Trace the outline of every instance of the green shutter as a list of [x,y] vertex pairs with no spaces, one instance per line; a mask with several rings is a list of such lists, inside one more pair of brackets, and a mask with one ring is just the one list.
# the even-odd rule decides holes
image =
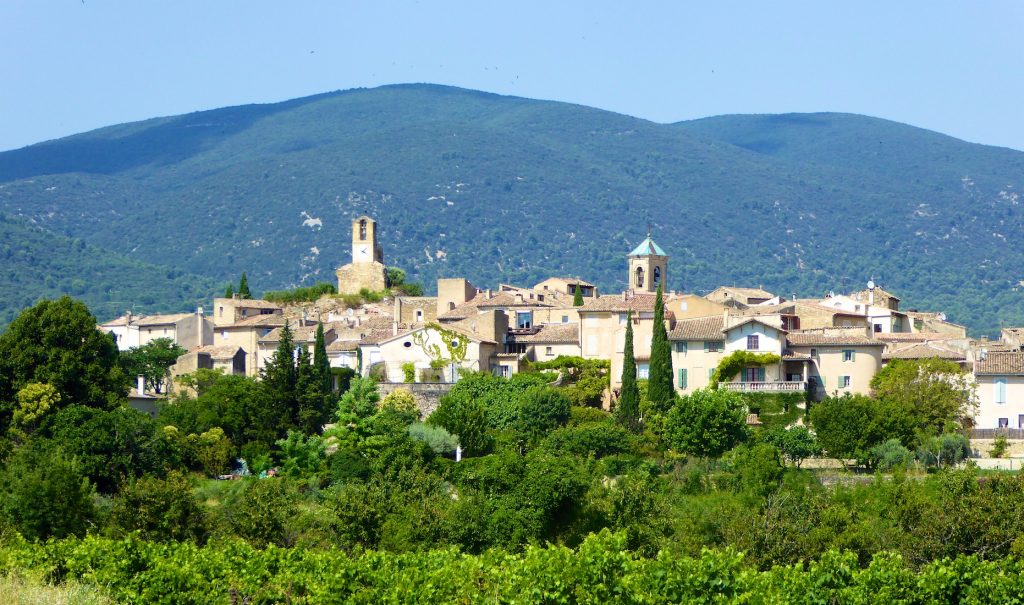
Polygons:
[[704,341],[704,351],[705,353],[710,352],[710,344],[708,341]]
[[761,367],[757,368],[757,382],[765,382],[765,368]]
[[678,369],[678,386],[682,389],[686,389],[688,385],[687,382],[687,369]]

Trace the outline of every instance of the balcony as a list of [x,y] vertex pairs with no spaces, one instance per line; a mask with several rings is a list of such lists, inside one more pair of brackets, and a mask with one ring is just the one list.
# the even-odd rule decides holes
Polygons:
[[763,382],[728,382],[720,383],[719,387],[731,391],[743,393],[756,393],[765,392],[769,393],[790,392],[803,392],[806,388],[806,382],[800,381],[767,381]]

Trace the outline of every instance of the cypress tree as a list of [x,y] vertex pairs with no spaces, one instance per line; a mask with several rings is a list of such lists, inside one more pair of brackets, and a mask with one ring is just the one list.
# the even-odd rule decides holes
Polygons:
[[229,283],[225,292],[224,297],[225,298],[233,298],[234,294],[234,290],[233,286],[234,285]]
[[267,394],[268,406],[272,411],[281,435],[289,428],[294,428],[293,420],[295,416],[296,402],[296,368],[294,358],[294,346],[292,332],[287,321],[282,329],[277,349],[262,371],[261,384]]
[[674,396],[673,373],[671,354],[671,346],[668,340],[664,319],[664,308],[662,286],[659,285],[656,295],[652,336],[648,394],[648,400],[659,409],[666,410],[670,406]]
[[251,299],[252,297],[248,284],[247,280],[247,276],[244,271],[239,282],[238,293],[241,299]]
[[639,411],[640,395],[636,380],[637,368],[634,355],[633,345],[632,314],[630,310],[627,314],[627,324],[625,338],[622,374],[621,379],[621,390],[618,407],[616,411],[616,417],[619,423],[633,431],[639,431]]
[[295,405],[293,409],[293,423],[302,432],[306,434],[316,434],[321,432],[323,425],[328,419],[329,414],[326,403],[326,395],[322,387],[322,381],[317,367],[311,361],[308,349],[304,346],[300,348],[296,365]]
[[583,306],[584,302],[583,299],[582,290],[578,283],[575,288],[573,304],[574,307],[578,307]]
[[317,326],[313,359],[313,366],[317,371],[321,384],[322,390],[325,394],[333,392],[333,377],[326,349],[323,324],[322,323]]

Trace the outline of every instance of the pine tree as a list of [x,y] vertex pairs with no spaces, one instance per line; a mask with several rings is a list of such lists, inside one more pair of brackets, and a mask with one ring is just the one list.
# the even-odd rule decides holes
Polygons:
[[234,290],[233,286],[234,285],[229,283],[225,292],[224,297],[225,298],[233,298],[234,294]]
[[329,360],[327,355],[323,324],[318,325],[316,333],[313,360],[313,366],[317,371],[321,383],[321,387],[324,394],[330,394],[333,390],[333,376]]
[[240,280],[238,289],[238,293],[241,299],[251,299],[252,297],[251,292],[248,285],[247,276],[244,271]]
[[664,308],[662,286],[659,285],[656,295],[652,336],[650,366],[648,389],[648,399],[658,410],[666,410],[670,407],[674,397],[673,372],[671,354],[671,345],[668,340],[664,319]]
[[575,288],[573,304],[574,307],[579,307],[584,305],[583,295],[582,294],[582,289],[578,283]]
[[262,371],[261,378],[261,384],[266,393],[268,406],[275,417],[279,433],[283,435],[289,428],[294,428],[294,421],[296,406],[296,373],[293,338],[288,321],[282,329],[277,349]]
[[637,368],[634,356],[633,343],[632,316],[631,310],[627,315],[622,374],[621,379],[621,391],[616,416],[618,422],[633,431],[638,432],[640,427],[639,420],[639,411],[640,395],[636,380]]
[[325,422],[329,421],[329,414],[334,410],[328,410],[326,394],[323,389],[320,375],[317,367],[311,363],[310,356],[307,349],[304,345],[300,348],[296,365],[295,405],[293,409],[293,423],[303,434],[316,434],[320,433]]

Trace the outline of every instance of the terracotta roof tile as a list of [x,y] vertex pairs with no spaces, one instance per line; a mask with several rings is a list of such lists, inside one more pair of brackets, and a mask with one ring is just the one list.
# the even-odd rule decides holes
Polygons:
[[975,361],[975,374],[982,375],[1024,374],[1024,352],[989,352],[984,360]]
[[883,355],[883,360],[898,359],[927,359],[934,358],[958,361],[962,361],[966,360],[966,354],[963,352],[944,347],[931,342],[923,342],[905,345],[901,345],[886,351]]
[[580,327],[578,323],[557,323],[553,324],[541,324],[538,331],[532,334],[513,335],[512,340],[517,343],[578,343],[580,338]]
[[722,332],[724,320],[722,315],[679,320],[668,334],[669,340],[677,340],[713,341],[722,340]]
[[587,299],[584,306],[578,308],[580,312],[626,312],[630,310],[637,312],[653,312],[656,296],[655,294],[635,293],[624,300],[622,295],[604,295],[594,298]]
[[874,339],[863,336],[834,336],[812,333],[791,333],[786,337],[790,346],[844,345],[855,346],[885,346],[885,343]]
[[233,345],[206,345],[201,347],[196,348],[193,352],[198,353],[204,353],[210,355],[211,359],[222,360],[232,359],[236,355],[240,348],[240,347]]

